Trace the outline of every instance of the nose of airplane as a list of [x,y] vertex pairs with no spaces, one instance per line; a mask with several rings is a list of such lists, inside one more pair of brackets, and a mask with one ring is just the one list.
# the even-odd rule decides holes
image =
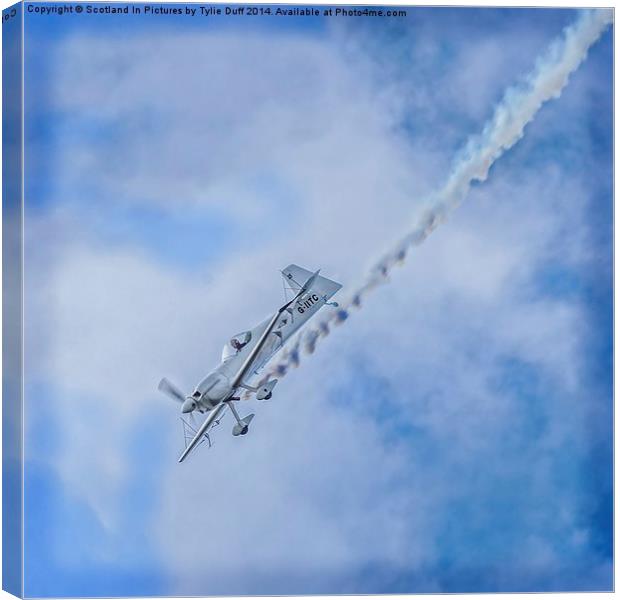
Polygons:
[[194,399],[192,398],[187,398],[184,402],[182,406],[182,413],[189,413],[196,409],[196,403]]

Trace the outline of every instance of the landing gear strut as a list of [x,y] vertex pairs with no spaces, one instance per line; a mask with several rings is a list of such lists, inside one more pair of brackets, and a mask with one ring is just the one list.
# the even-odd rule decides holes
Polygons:
[[233,436],[247,435],[249,429],[249,425],[253,418],[255,414],[251,414],[242,419],[240,418],[235,406],[232,402],[228,402],[229,406],[234,417],[237,423],[233,428],[232,433]]

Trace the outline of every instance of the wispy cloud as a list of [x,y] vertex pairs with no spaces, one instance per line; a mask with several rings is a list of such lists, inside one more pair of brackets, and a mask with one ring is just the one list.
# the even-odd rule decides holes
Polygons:
[[[304,366],[282,381],[272,402],[257,405],[253,431],[242,440],[229,436],[226,420],[215,436],[216,446],[179,468],[176,459],[181,441],[174,409],[154,389],[164,373],[189,387],[213,365],[227,336],[260,320],[280,300],[277,269],[293,261],[324,271],[351,288],[368,261],[390,247],[395,232],[439,182],[456,147],[425,133],[409,135],[402,126],[408,110],[400,80],[377,83],[375,63],[349,42],[361,33],[335,29],[329,34],[198,33],[155,40],[148,33],[130,40],[71,36],[53,52],[60,78],[50,92],[57,112],[58,168],[50,175],[54,209],[31,209],[27,233],[39,242],[30,255],[28,367],[39,387],[27,396],[30,433],[53,429],[61,440],[49,452],[28,452],[90,509],[100,524],[103,571],[119,568],[114,554],[129,532],[147,545],[168,581],[161,591],[179,594],[421,591],[425,590],[573,588],[608,584],[608,561],[588,541],[596,534],[581,501],[584,493],[592,500],[600,490],[588,488],[583,471],[592,447],[582,423],[609,399],[591,380],[584,358],[591,315],[577,284],[560,294],[547,284],[548,269],[569,273],[579,282],[593,265],[588,223],[597,201],[584,170],[553,155],[529,165],[527,136],[511,155],[511,164],[471,191],[471,203],[416,251],[416,259],[391,275],[397,285],[379,287],[353,325],[340,328]],[[218,254],[199,266],[161,260],[166,246],[183,247],[187,233],[176,219],[168,232],[155,228],[148,244],[120,230],[111,245],[109,231],[115,227],[113,203],[138,207],[123,223],[140,220],[140,210],[186,211],[200,222],[225,215],[234,223]],[[544,125],[531,124],[537,141],[563,133],[565,121],[587,120],[598,79],[586,69],[582,86],[569,87]],[[53,551],[69,564],[81,564],[59,531]],[[52,413],[44,424],[37,420],[36,402],[47,403]],[[515,54],[521,38],[515,34],[500,52]],[[596,144],[585,137],[584,153],[596,157]],[[482,39],[460,45],[472,56]],[[456,98],[470,83],[455,79]],[[84,191],[93,189],[88,208],[83,205]],[[432,87],[433,71],[419,77]],[[601,179],[610,175],[606,165],[600,164]]]

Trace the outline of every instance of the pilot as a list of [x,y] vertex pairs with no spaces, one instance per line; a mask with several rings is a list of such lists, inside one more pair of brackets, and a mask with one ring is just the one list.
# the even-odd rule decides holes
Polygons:
[[245,343],[241,343],[237,338],[232,338],[230,343],[237,353],[246,345]]

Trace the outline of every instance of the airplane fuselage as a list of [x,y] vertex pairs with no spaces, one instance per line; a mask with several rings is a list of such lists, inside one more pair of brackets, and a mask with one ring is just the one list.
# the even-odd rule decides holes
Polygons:
[[222,372],[224,364],[221,364],[199,383],[195,391],[200,393],[200,399],[196,406],[203,411],[208,411],[215,407],[223,401],[228,399],[234,391],[231,384],[230,379],[226,374]]

